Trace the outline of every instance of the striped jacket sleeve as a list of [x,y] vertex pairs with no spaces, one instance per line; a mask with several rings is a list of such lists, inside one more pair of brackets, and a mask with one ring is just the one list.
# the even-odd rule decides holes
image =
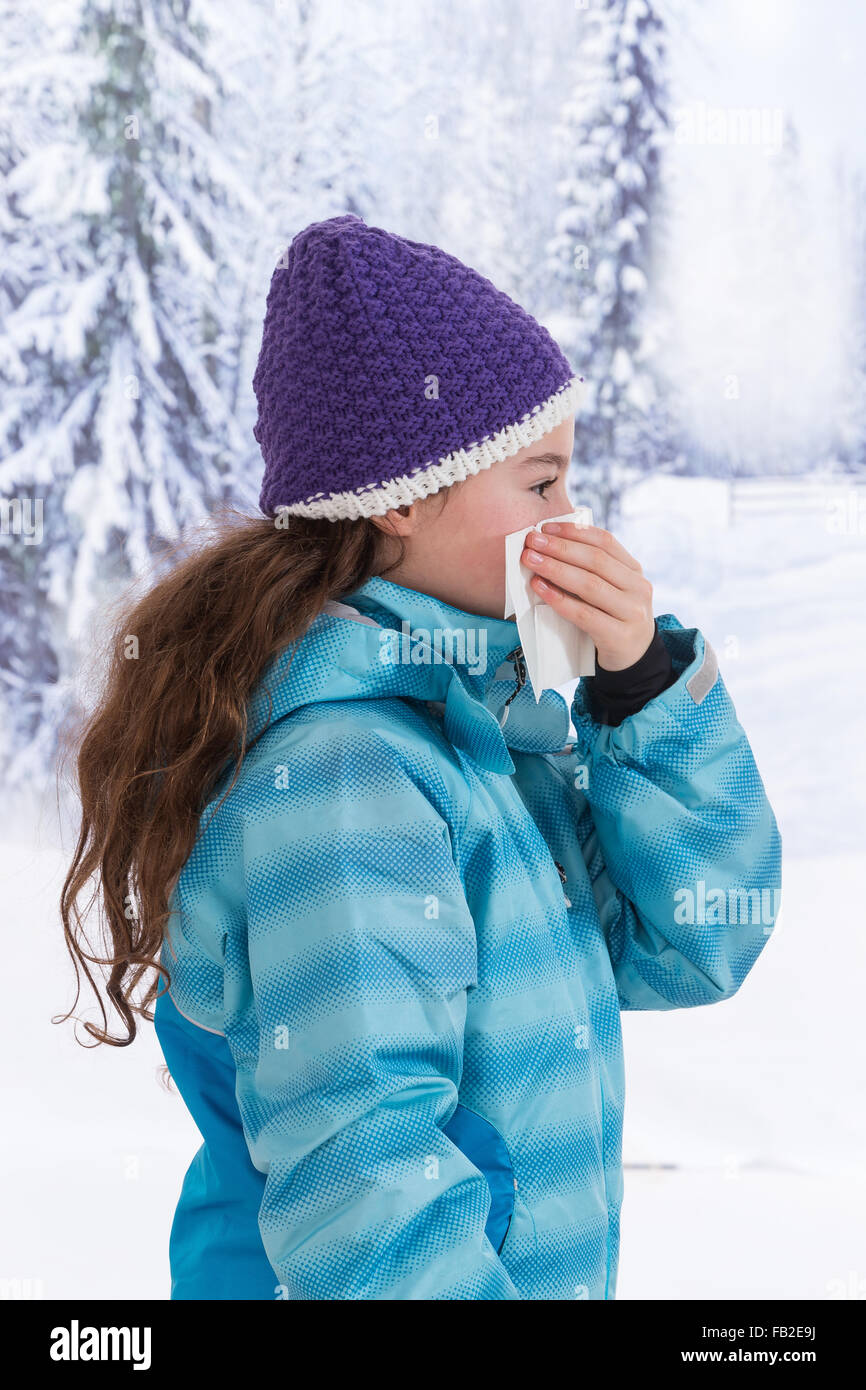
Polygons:
[[734,995],[765,945],[779,912],[781,887],[781,836],[751,749],[719,670],[713,649],[698,629],[684,629],[671,613],[656,619],[671,653],[676,681],[616,727],[594,721],[586,694],[578,684],[571,709],[579,751],[576,772],[582,768],[586,807],[579,826],[581,845],[613,965],[621,1007],[625,1010],[667,1009],[711,1003]]
[[258,1221],[266,1254],[289,1299],[515,1299],[520,1297],[484,1230],[492,1198],[486,1178],[441,1129],[456,1107],[461,1071],[467,990],[477,979],[475,929],[455,862],[450,827],[396,749],[358,722],[333,717],[297,723],[283,740],[274,765],[262,768],[242,825],[251,1000],[245,1016],[227,1033],[238,1064],[238,1103],[252,1161],[267,1177]]

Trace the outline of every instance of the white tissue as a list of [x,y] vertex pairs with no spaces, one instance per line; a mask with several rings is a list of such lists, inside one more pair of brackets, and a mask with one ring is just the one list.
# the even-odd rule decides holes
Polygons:
[[[596,670],[595,644],[587,634],[560,616],[530,585],[534,572],[520,562],[526,535],[532,530],[540,530],[543,522],[506,535],[506,597],[504,618],[515,617],[527,668],[527,672],[537,704],[544,689],[559,687],[578,677],[594,675]],[[543,521],[572,522],[578,525],[592,525],[591,507],[579,506],[574,511]]]

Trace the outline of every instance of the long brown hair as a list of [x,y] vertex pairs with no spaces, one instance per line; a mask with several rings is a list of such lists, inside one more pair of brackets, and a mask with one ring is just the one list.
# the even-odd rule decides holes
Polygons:
[[[62,890],[60,906],[65,940],[75,966],[76,996],[65,1022],[79,1000],[82,967],[100,1005],[103,1029],[86,1020],[84,1027],[98,1042],[124,1047],[136,1039],[136,1014],[152,1022],[148,1007],[158,994],[157,976],[136,1000],[139,983],[152,970],[167,978],[159,958],[173,886],[194,845],[199,818],[222,773],[235,761],[234,774],[220,802],[231,792],[248,748],[248,700],[272,656],[298,641],[329,599],[345,596],[374,575],[385,574],[385,549],[396,540],[402,551],[388,568],[393,569],[405,556],[401,540],[369,520],[333,521],[282,515],[276,520],[245,516],[231,509],[211,523],[217,534],[178,561],[141,599],[122,600],[104,652],[105,680],[94,712],[65,737],[61,769],[69,753],[76,753],[77,791],[83,807],[77,844]],[[105,1008],[87,962],[109,971],[104,993],[124,1021],[127,1037],[109,1036]],[[103,953],[91,954],[83,924],[96,899],[102,910]],[[95,891],[81,912],[78,901],[89,884]]]

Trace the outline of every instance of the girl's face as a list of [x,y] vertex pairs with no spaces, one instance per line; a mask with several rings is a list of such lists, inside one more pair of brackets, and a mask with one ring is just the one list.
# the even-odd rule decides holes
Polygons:
[[505,600],[505,536],[571,510],[574,506],[566,490],[565,479],[572,453],[575,429],[573,416],[531,445],[454,486],[406,508],[406,516],[395,510],[373,519],[380,528],[401,535],[406,552],[405,561],[383,576],[393,582],[428,594],[469,613],[502,619]]

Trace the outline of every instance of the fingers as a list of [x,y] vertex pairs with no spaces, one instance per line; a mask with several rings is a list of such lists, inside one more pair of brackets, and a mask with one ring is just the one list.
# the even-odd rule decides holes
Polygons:
[[546,603],[564,618],[589,635],[598,650],[615,650],[625,630],[624,621],[610,616],[591,604],[535,576],[532,582],[542,595]]
[[[533,546],[524,551],[522,559],[536,575],[567,593],[582,599],[588,604],[611,616],[624,621],[633,617],[635,606],[634,588],[621,588],[610,582],[594,569],[584,568],[582,560],[558,559],[545,548],[540,550]],[[563,545],[575,550],[583,551],[587,548],[566,540]],[[633,586],[636,577],[633,571],[627,570]]]
[[[581,557],[576,554],[573,563],[579,563],[594,568],[612,583],[616,583],[616,562],[629,569],[642,574],[642,567],[614,535],[605,529],[592,526],[578,526],[574,523],[541,523],[542,534],[550,536],[550,542],[545,549],[554,554],[566,555],[565,546],[581,545],[584,549]],[[596,563],[589,566],[590,552]],[[527,534],[527,543],[534,533]],[[556,548],[563,545],[562,551]]]

